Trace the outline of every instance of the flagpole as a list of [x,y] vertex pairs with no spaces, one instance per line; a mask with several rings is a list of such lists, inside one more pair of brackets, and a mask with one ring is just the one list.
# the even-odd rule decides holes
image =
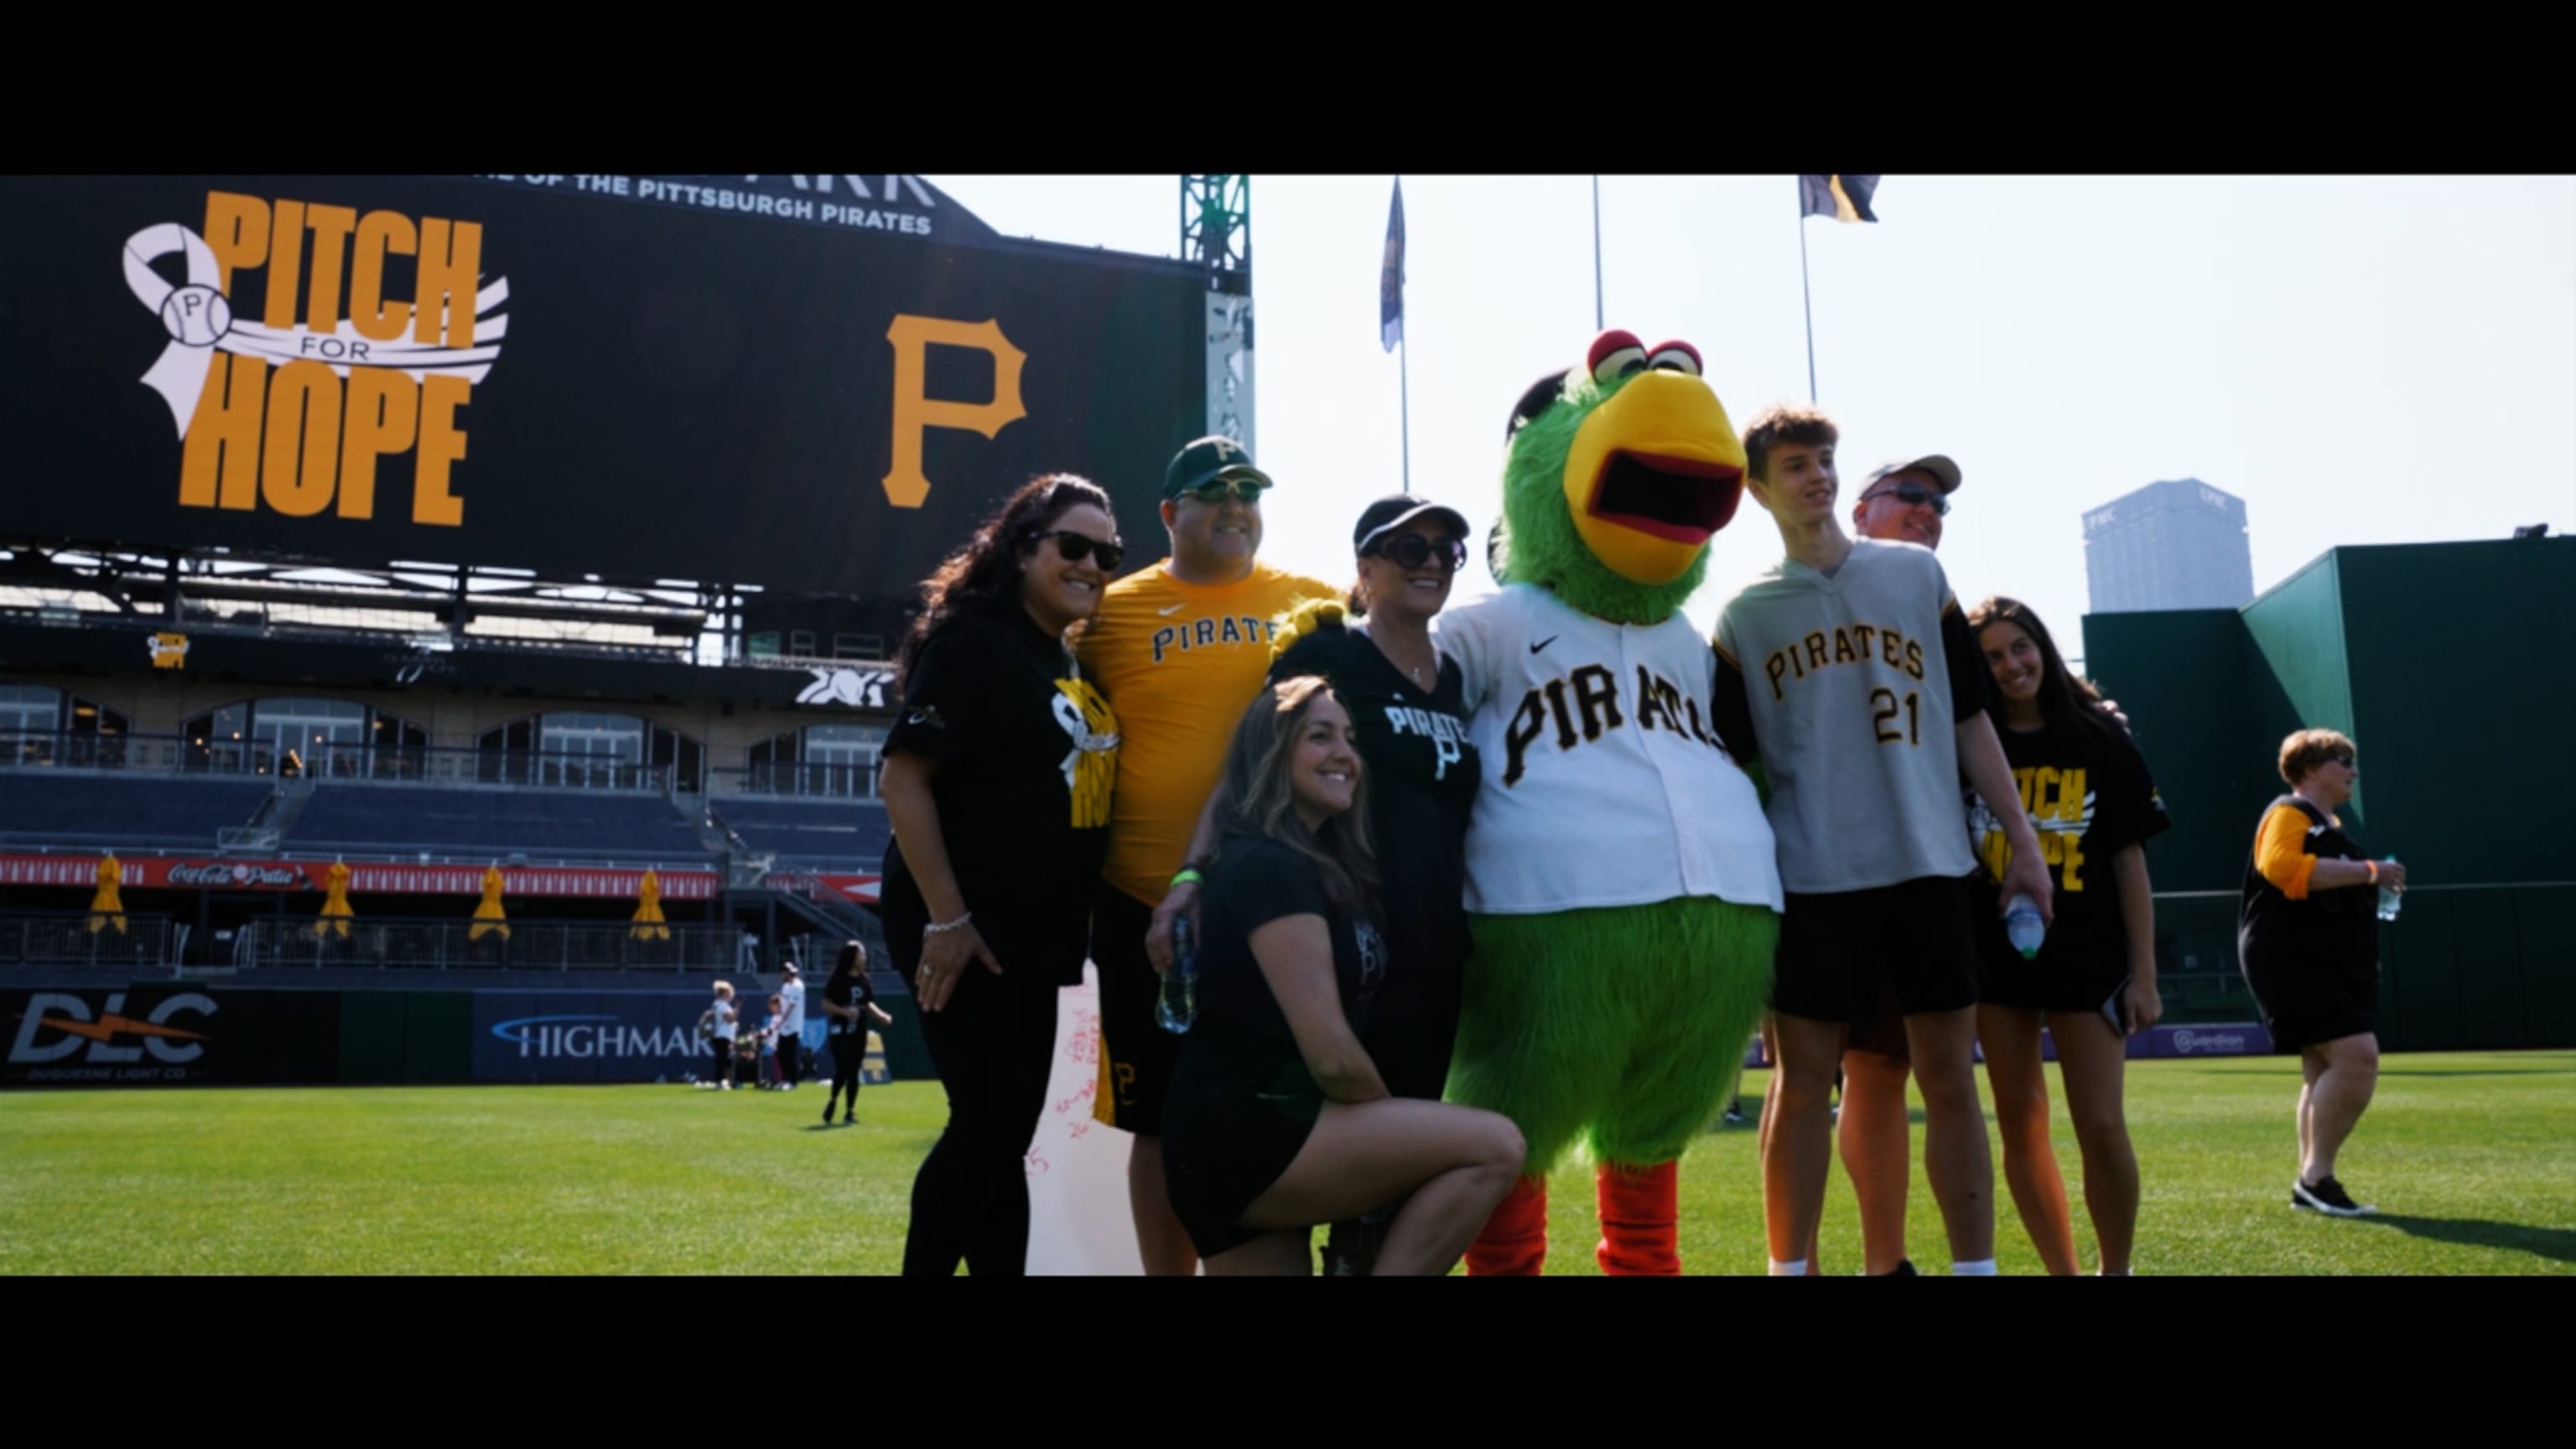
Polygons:
[[1805,239],[1803,196],[1802,192],[1802,208],[1799,218],[1802,291],[1802,306],[1805,318],[1808,370],[1810,379],[1810,405],[1817,403],[1813,338],[1811,293],[1809,287],[1807,250]]
[[1600,215],[1600,197],[1599,178],[1597,174],[1592,177],[1592,192],[1595,250],[1596,296],[1596,333],[1604,329],[1603,282]]
[[1400,336],[1398,342],[1400,377],[1400,420],[1403,462],[1403,492],[1410,496],[1409,447],[1409,347],[1406,339]]

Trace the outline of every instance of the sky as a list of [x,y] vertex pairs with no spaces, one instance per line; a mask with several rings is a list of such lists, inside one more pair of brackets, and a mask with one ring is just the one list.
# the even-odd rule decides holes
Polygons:
[[[1796,177],[1601,177],[1599,290],[1605,325],[1697,346],[1713,388],[1739,426],[1765,403],[1809,396],[1799,232],[1804,231],[1818,401],[1841,425],[1844,518],[1875,461],[1941,451],[1964,470],[1940,556],[1963,603],[2001,592],[2031,604],[2074,653],[2087,603],[2081,513],[2151,482],[2192,476],[2245,500],[2258,593],[2339,545],[2505,538],[2524,524],[2576,529],[2576,177],[1883,177],[1872,225],[1798,218]],[[1513,402],[1541,374],[1580,363],[1596,328],[1593,177],[1405,176],[1407,310],[1401,360],[1380,346],[1378,285],[1393,177],[1252,176],[1250,183],[1256,462],[1279,484],[1266,510],[1265,559],[1338,581],[1349,576],[1351,523],[1380,495],[1409,489],[1464,511],[1481,533],[1499,509],[1503,429]],[[928,177],[1002,234],[1178,256],[1179,177]],[[1705,628],[1734,589],[1780,556],[1778,533],[1750,498],[1715,542],[1708,583],[1685,608]],[[1452,603],[1492,589],[1478,548]]]

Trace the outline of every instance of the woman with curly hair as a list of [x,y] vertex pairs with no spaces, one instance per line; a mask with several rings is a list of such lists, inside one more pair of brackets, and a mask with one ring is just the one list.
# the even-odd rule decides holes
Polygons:
[[1123,555],[1109,498],[1087,479],[1052,473],[1020,487],[924,584],[922,609],[897,659],[903,704],[885,744],[880,786],[895,834],[885,862],[880,906],[893,964],[912,983],[926,1043],[948,1096],[950,1120],[916,1176],[905,1255],[906,1275],[952,1276],[961,1260],[978,1277],[1025,1274],[1029,1212],[1024,1159],[1042,1114],[1056,1037],[1058,989],[1079,982],[1088,947],[1089,901],[1103,863],[1118,734],[1108,703],[1080,673],[1067,633],[1092,616]]

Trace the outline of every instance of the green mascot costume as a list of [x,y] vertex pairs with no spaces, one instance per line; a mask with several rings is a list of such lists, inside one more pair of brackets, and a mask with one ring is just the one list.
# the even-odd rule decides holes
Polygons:
[[1782,898],[1772,835],[1754,785],[1717,738],[1709,714],[1716,656],[1679,608],[1705,577],[1710,539],[1731,520],[1741,496],[1745,452],[1692,347],[1610,331],[1593,342],[1585,367],[1545,377],[1524,396],[1510,423],[1498,571],[1504,590],[1441,616],[1438,641],[1465,673],[1472,734],[1485,770],[1466,844],[1474,940],[1449,1098],[1508,1115],[1527,1137],[1529,1174],[1497,1210],[1467,1258],[1472,1274],[1537,1274],[1546,1254],[1546,1173],[1579,1146],[1596,1164],[1604,1273],[1677,1275],[1677,1158],[1718,1112],[1767,995]]

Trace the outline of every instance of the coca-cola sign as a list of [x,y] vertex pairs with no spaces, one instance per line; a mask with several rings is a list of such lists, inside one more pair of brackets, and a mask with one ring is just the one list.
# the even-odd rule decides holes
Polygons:
[[312,881],[301,866],[241,862],[176,863],[167,870],[168,885],[220,888],[312,889]]

